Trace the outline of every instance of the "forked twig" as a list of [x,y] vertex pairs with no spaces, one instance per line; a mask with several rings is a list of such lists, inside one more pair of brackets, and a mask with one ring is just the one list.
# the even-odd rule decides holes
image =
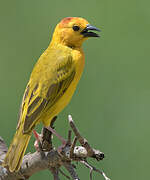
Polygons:
[[69,115],[68,118],[70,125],[73,131],[81,145],[87,150],[87,155],[88,157],[92,157],[98,160],[98,161],[103,159],[104,157],[104,153],[101,152],[101,151],[93,149],[85,138],[81,136],[81,135],[74,122],[71,115]]
[[86,167],[90,169],[90,180],[92,180],[92,175],[93,171],[100,173],[105,179],[106,180],[110,180],[102,170],[98,169],[91,165],[85,160],[81,160],[80,162],[86,166]]
[[[72,143],[71,140],[71,130],[68,131],[68,137],[67,141],[62,137],[58,134],[56,132],[54,129],[53,124],[56,119],[55,117],[50,124],[50,128],[43,128],[42,132],[43,133],[39,134],[34,131],[34,134],[36,138],[37,146],[36,152],[32,153],[28,153],[28,154],[24,156],[22,166],[21,164],[21,169],[17,172],[11,172],[7,169],[2,166],[0,166],[0,180],[15,180],[26,179],[30,177],[35,173],[42,170],[48,169],[51,171],[54,180],[60,180],[59,175],[60,173],[68,179],[79,180],[78,174],[76,173],[75,166],[71,163],[76,162],[80,162],[90,169],[90,180],[92,180],[92,175],[93,171],[95,171],[101,174],[105,179],[106,180],[110,180],[105,174],[102,170],[97,169],[91,165],[85,160],[89,157],[90,157],[94,158],[98,160],[102,160],[104,158],[104,154],[100,151],[92,148],[88,142],[84,137],[82,137],[73,120],[72,119],[71,115],[69,115],[68,119],[71,127],[75,135],[75,136]],[[7,148],[3,140],[3,139],[0,138],[0,162],[2,162],[5,157],[7,150]],[[62,141],[62,145],[60,147],[60,153],[59,151],[59,147],[58,149],[52,146],[52,137],[53,133],[58,136],[61,141]],[[63,165],[68,172],[69,172],[70,176],[70,177],[67,175],[60,169]],[[77,139],[81,145],[76,147]]]

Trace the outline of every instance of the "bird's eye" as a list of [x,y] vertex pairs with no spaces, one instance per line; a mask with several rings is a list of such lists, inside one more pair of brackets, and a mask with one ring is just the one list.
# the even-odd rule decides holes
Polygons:
[[75,31],[79,31],[80,27],[75,25],[73,27],[74,32]]

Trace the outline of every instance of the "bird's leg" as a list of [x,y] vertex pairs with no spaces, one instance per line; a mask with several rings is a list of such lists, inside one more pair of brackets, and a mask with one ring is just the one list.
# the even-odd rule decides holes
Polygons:
[[33,129],[33,134],[36,140],[34,144],[34,146],[36,150],[36,151],[40,151],[41,149],[41,140],[40,142],[41,136],[34,130]]
[[63,151],[63,150],[67,145],[68,141],[58,134],[53,128],[49,126],[50,127],[44,127],[47,129],[53,134],[57,136],[60,141],[62,142],[61,147],[60,145],[57,149],[58,153],[60,153],[60,155]]
[[52,134],[56,135],[60,141],[61,141],[63,146],[65,146],[67,142],[64,138],[57,133],[54,129],[49,126],[50,127],[44,127],[47,129],[51,132],[52,132]]

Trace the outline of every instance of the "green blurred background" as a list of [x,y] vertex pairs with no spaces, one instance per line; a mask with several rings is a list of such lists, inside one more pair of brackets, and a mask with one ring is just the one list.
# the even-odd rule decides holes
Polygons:
[[[93,147],[98,148],[105,152],[106,158],[100,162],[89,161],[96,166],[103,169],[112,180],[125,180],[130,179],[134,180],[149,179],[149,151],[150,147],[149,138],[150,114],[150,87],[149,78],[150,74],[149,43],[150,19],[149,2],[128,0],[124,1],[91,0],[82,1],[80,0],[72,1],[28,0],[1,1],[0,6],[0,123],[0,134],[5,140],[9,144],[13,136],[17,122],[17,115],[23,93],[33,67],[38,58],[47,47],[50,41],[51,35],[56,24],[63,18],[69,16],[80,16],[85,18],[92,24],[102,29],[101,38],[97,39],[91,39],[84,43],[84,49],[86,57],[86,63],[85,70],[76,92],[69,106],[60,114],[56,124],[56,129],[61,135],[65,136],[69,126],[67,120],[67,115],[72,114],[73,118],[83,134],[89,141]],[[43,171],[36,174],[30,178],[31,180],[52,179],[52,177],[48,171]],[[78,165],[78,172],[81,179],[89,179],[88,169]],[[33,144],[34,139],[32,138],[27,151],[34,151]],[[104,179],[94,172],[94,180]],[[60,142],[54,137],[55,144],[59,146]]]

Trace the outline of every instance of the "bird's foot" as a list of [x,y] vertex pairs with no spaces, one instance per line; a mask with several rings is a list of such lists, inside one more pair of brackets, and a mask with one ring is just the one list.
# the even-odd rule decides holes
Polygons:
[[44,127],[47,129],[53,134],[58,137],[58,139],[62,142],[61,147],[60,145],[57,150],[60,154],[62,152],[64,147],[65,147],[67,143],[66,139],[65,139],[60,135],[51,127],[50,126],[48,127]]
[[40,152],[41,150],[40,146],[38,145],[41,144],[41,135],[39,134],[34,130],[33,129],[33,134],[36,140],[34,144],[34,146],[36,150],[36,151]]
[[48,127],[44,127],[47,129],[53,134],[57,136],[58,138],[62,143],[62,145],[66,145],[67,141],[60,135],[52,128],[50,126]]

